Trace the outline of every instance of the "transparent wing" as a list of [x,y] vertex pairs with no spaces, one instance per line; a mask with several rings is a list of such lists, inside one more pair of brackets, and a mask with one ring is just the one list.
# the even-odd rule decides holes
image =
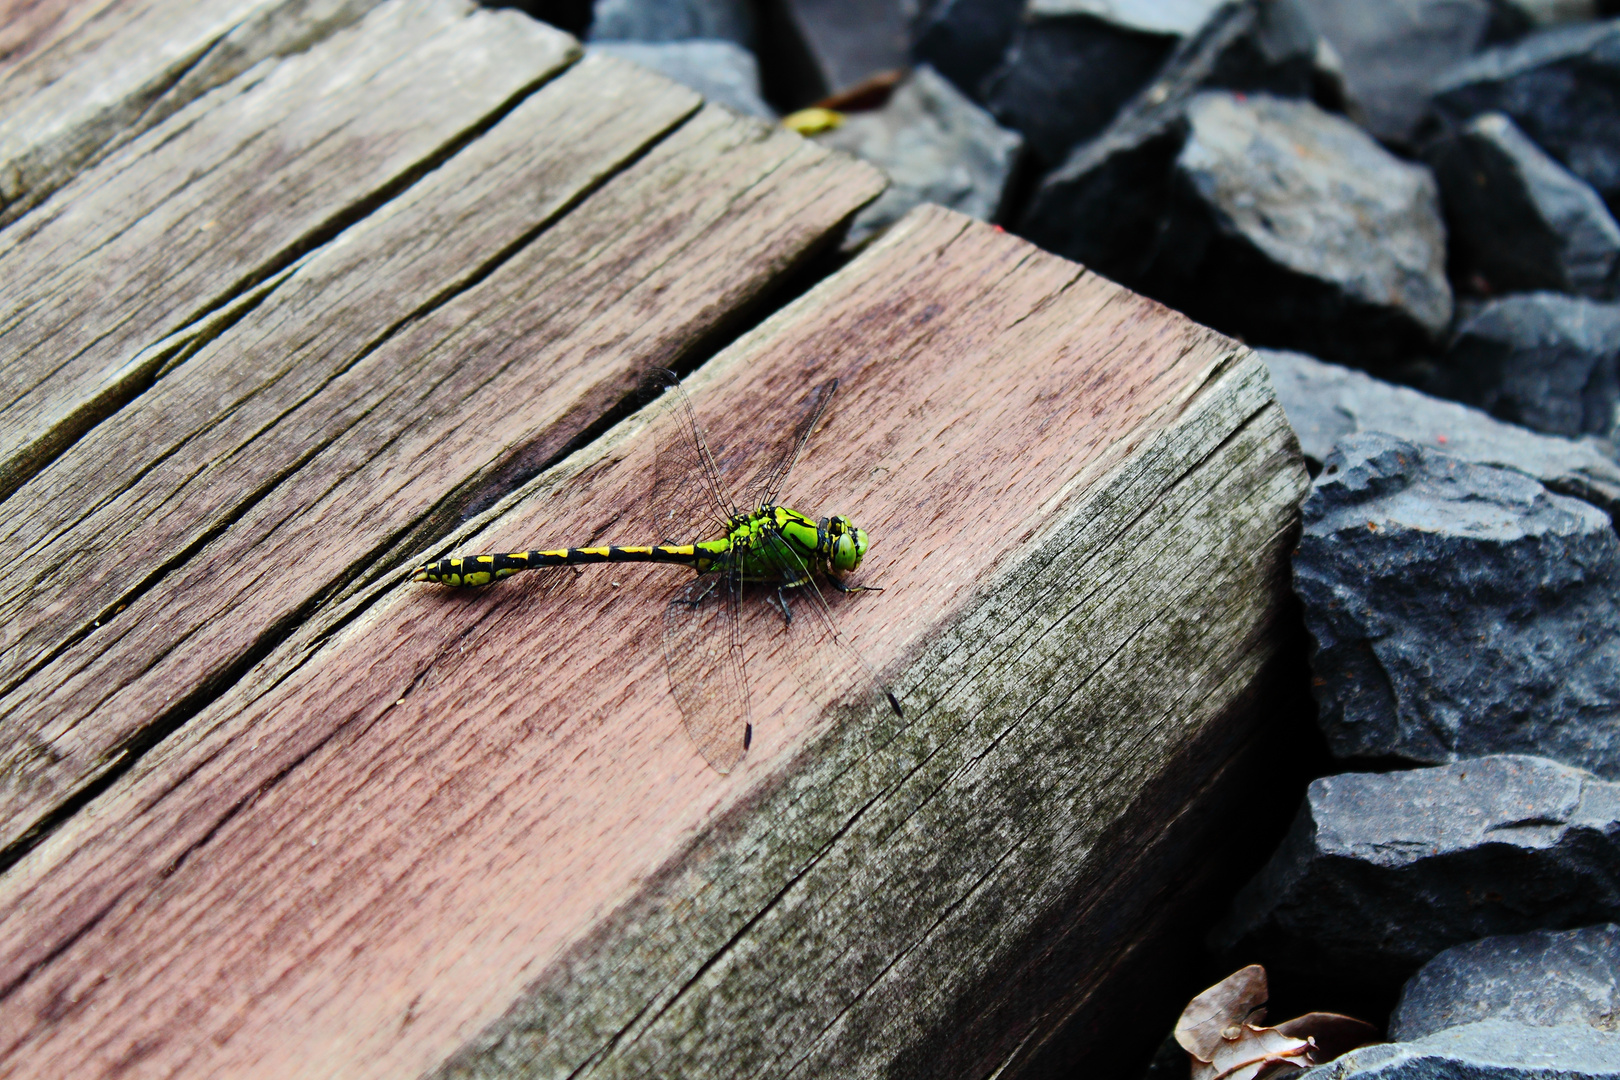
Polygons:
[[662,388],[666,405],[655,432],[655,469],[649,498],[656,542],[686,543],[723,536],[737,508],[731,498],[690,401],[674,373],[664,369],[654,369],[654,383]]
[[670,685],[688,732],[703,757],[718,773],[729,773],[748,747],[752,731],[748,686],[744,672],[739,612],[743,594],[740,570],[704,574],[673,591],[664,611],[663,642]]
[[[874,669],[839,628],[837,615],[806,564],[781,536],[766,536],[762,542],[761,555],[778,568],[781,584],[775,602],[782,607],[788,656],[800,686],[819,708],[860,713],[873,706],[888,708],[898,718],[904,714],[894,693],[882,683]],[[839,596],[840,601],[850,601],[850,596]]]
[[744,495],[743,505],[750,511],[766,504],[777,505],[783,487],[809,438],[822,418],[839,385],[839,380],[833,379],[818,386],[811,393],[790,439],[782,444],[775,457],[750,483]]

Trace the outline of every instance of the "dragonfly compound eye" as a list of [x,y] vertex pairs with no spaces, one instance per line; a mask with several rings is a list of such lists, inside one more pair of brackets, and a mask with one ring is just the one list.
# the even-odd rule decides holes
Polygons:
[[841,573],[852,571],[858,568],[867,551],[868,543],[867,535],[863,530],[856,528],[845,518],[838,517],[831,520],[831,527],[829,531],[834,538],[832,548],[832,569]]

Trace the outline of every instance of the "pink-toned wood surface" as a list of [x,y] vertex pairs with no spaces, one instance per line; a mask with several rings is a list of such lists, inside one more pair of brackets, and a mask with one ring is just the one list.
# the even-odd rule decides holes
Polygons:
[[[880,1039],[851,1027],[864,991],[916,950],[898,932],[842,957],[834,936],[801,956],[779,944],[752,961],[765,981],[743,996],[701,993],[747,971],[736,942],[766,931],[794,886],[881,797],[825,835],[794,821],[892,769],[918,783],[964,732],[1011,723],[972,754],[986,762],[1027,736],[1054,752],[1073,734],[1080,766],[1019,757],[1031,785],[1020,817],[989,788],[943,805],[945,832],[838,874],[851,926],[944,925],[992,870],[945,870],[952,851],[1045,821],[1044,798],[1109,819],[1242,696],[1273,647],[1266,630],[1302,473],[1254,361],[1218,335],[1022,242],[939,209],[921,210],[868,254],[733,346],[688,383],[722,460],[745,459],[813,383],[836,375],[845,385],[788,487],[794,506],[850,514],[875,536],[860,578],[887,591],[840,599],[835,609],[846,634],[895,685],[909,708],[904,723],[875,713],[841,728],[816,715],[767,637],[749,637],[757,724],[753,749],[729,777],[708,769],[687,738],[669,693],[656,631],[669,568],[603,569],[548,589],[521,578],[471,596],[400,582],[274,684],[223,697],[0,880],[0,1052],[11,1075],[397,1076],[454,1062],[461,1073],[781,1075],[824,1058],[862,1072],[858,1051],[887,1056],[934,1012],[888,1013]],[[462,550],[646,539],[647,430],[629,423],[539,480],[528,498],[462,542]],[[1010,617],[985,607],[1079,505],[1094,523],[1073,557],[1093,622],[1018,647],[1056,665],[1014,702],[951,705],[996,672],[973,673],[984,646],[950,648],[969,626]],[[417,473],[421,456],[399,444],[368,454],[376,484]],[[286,517],[295,553],[338,531],[321,507]],[[153,619],[222,587],[218,570],[154,597]],[[279,537],[274,523],[210,547],[216,569]],[[634,327],[572,346],[656,359]],[[651,276],[640,294],[647,318],[663,310],[675,281]],[[1032,609],[983,640],[1017,635],[1068,607]],[[1135,649],[1156,667],[1145,686],[1110,665]],[[621,956],[612,943],[667,920],[665,936]],[[565,390],[551,377],[504,394],[541,401]],[[942,867],[929,886],[885,891],[932,860]],[[944,791],[979,769],[970,757],[929,783]],[[1088,700],[1083,671],[1132,689]],[[964,939],[994,954],[995,922]],[[1148,718],[1147,701],[1170,719],[1119,743]],[[386,519],[397,499],[351,504]],[[469,409],[484,397],[457,391],[446,408]],[[1016,724],[1026,708],[1056,727]],[[883,836],[908,835],[904,815]]]
[[0,78],[32,55],[95,15],[115,0],[8,0],[0,5]]
[[[126,746],[188,714],[337,584],[347,583],[411,531],[437,528],[515,458],[552,456],[626,393],[649,364],[674,362],[722,326],[880,188],[876,173],[786,133],[710,108],[697,115],[467,291],[437,302],[446,279],[430,276],[410,289],[431,309],[396,331],[398,300],[369,304],[366,297],[424,272],[451,275],[477,263],[477,255],[445,263],[444,226],[399,214],[333,248],[333,263],[315,261],[265,303],[18,494],[43,508],[73,492],[65,525],[10,530],[38,573],[10,593],[12,670],[23,676],[0,700],[12,740],[4,753],[4,837],[14,842],[120,760]],[[678,93],[672,111],[652,108],[599,152],[604,167],[680,117],[695,101]],[[515,117],[518,132],[551,122],[568,97],[552,94]],[[406,243],[417,264],[381,259],[382,248]],[[293,360],[286,369],[253,370],[265,355]],[[587,89],[614,69],[598,65],[582,73]],[[439,209],[430,189],[418,211]],[[552,148],[570,160],[584,146]],[[576,107],[597,109],[589,89]],[[168,428],[169,447],[147,433]]]

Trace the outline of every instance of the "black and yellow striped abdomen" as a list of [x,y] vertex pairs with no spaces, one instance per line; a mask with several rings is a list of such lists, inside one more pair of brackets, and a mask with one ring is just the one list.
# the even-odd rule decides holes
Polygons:
[[689,566],[701,574],[709,571],[729,551],[729,541],[722,540],[693,545],[614,546],[519,552],[448,558],[415,567],[410,580],[456,586],[483,586],[526,569],[606,563],[654,562]]

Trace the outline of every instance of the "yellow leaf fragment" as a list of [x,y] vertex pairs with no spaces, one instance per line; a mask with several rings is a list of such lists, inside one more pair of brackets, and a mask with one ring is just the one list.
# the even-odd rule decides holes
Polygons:
[[784,117],[781,121],[782,126],[801,135],[809,136],[834,129],[842,125],[845,118],[843,113],[820,107],[811,107],[796,111]]

